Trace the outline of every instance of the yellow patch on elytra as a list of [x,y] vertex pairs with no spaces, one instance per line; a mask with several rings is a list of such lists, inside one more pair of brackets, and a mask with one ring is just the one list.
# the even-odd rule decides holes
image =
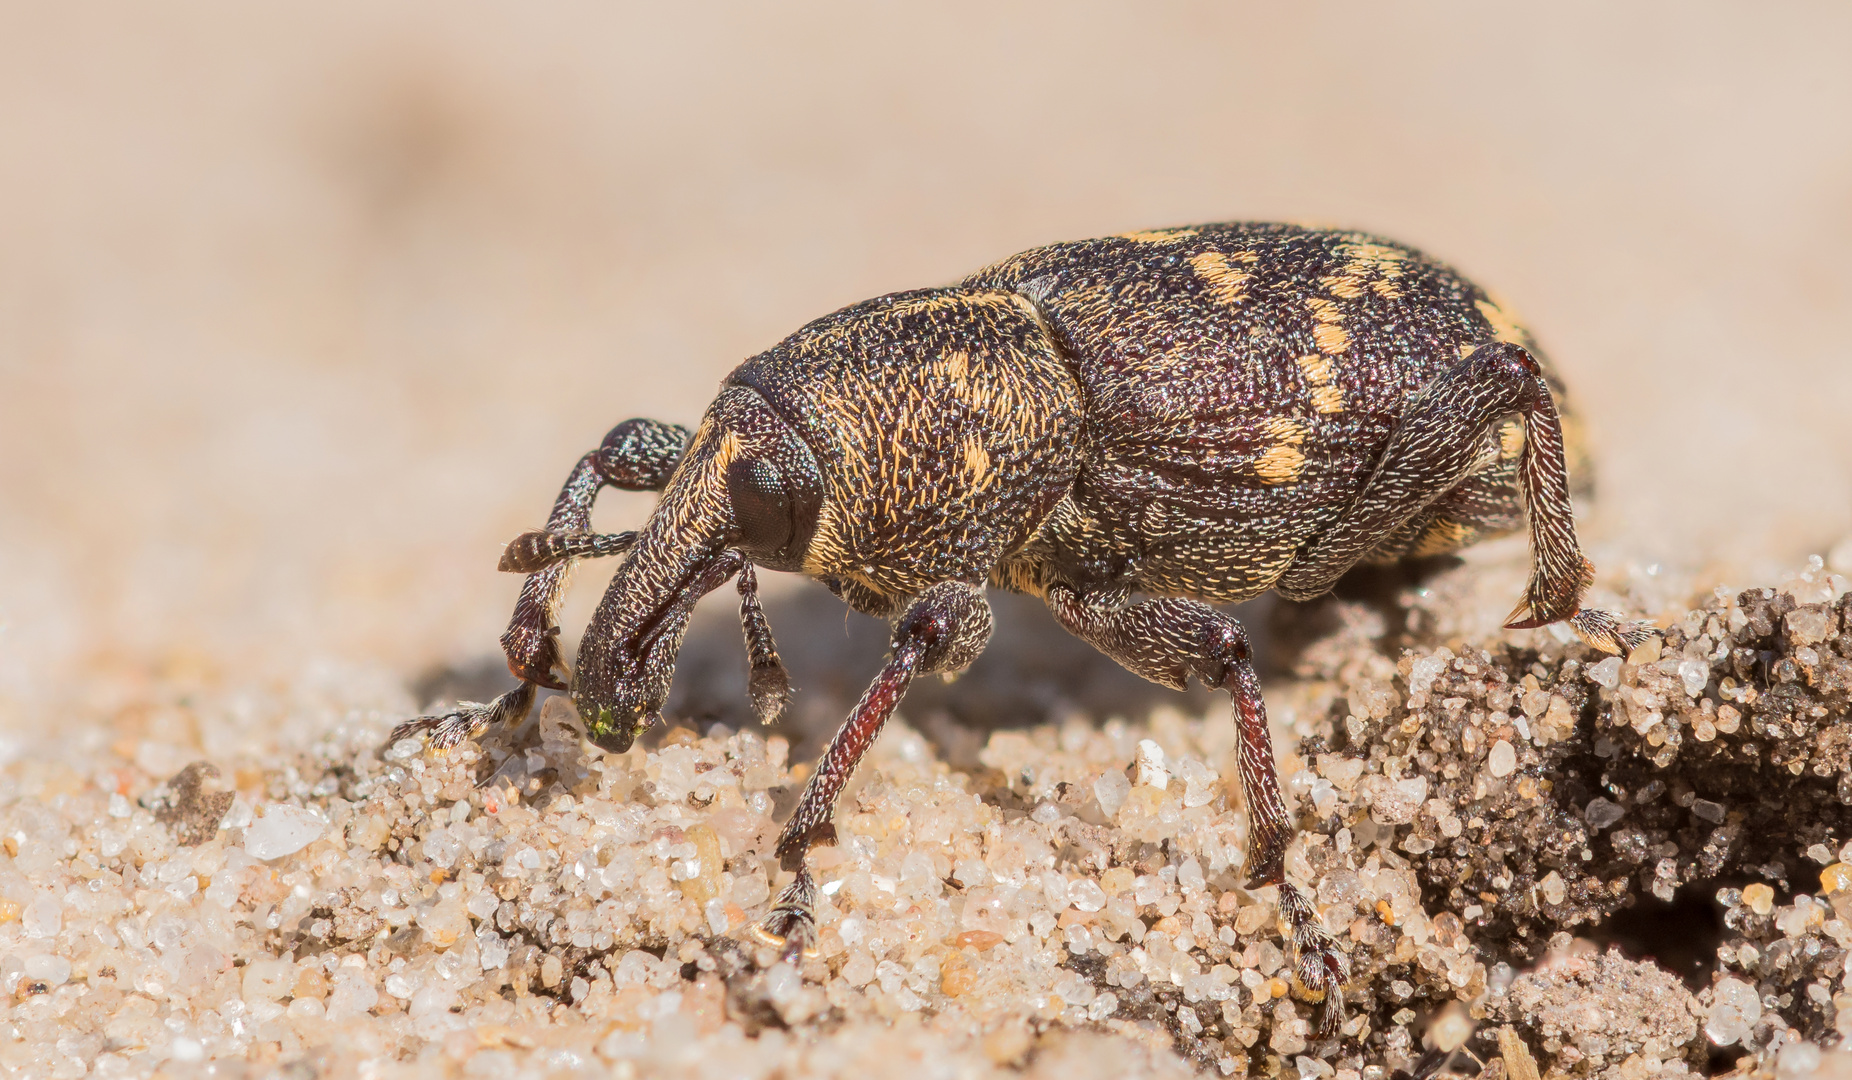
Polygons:
[[1233,306],[1245,299],[1245,286],[1251,275],[1232,267],[1228,256],[1220,252],[1204,252],[1191,257],[1189,261],[1194,272],[1208,287],[1212,296],[1221,304]]
[[1335,249],[1336,253],[1353,261],[1386,270],[1391,266],[1408,260],[1408,253],[1402,250],[1373,242],[1356,242],[1338,245]]
[[1331,355],[1341,354],[1348,349],[1350,342],[1348,334],[1342,326],[1332,323],[1320,323],[1314,328],[1314,340],[1321,352]]
[[1322,277],[1319,283],[1333,295],[1345,299],[1354,299],[1362,296],[1362,283],[1357,277],[1347,274]]
[[1525,442],[1525,429],[1520,421],[1513,419],[1505,422],[1499,429],[1499,457],[1507,461],[1516,459],[1521,455]]
[[1288,446],[1297,446],[1303,442],[1308,433],[1308,427],[1304,422],[1290,417],[1276,416],[1263,421],[1261,425],[1262,433],[1268,438]]
[[1314,388],[1311,398],[1314,410],[1322,414],[1334,414],[1344,411],[1344,402],[1342,389],[1337,386],[1327,385]]
[[991,459],[979,436],[974,433],[967,435],[963,445],[963,464],[969,480],[979,488],[987,486],[990,480]]
[[1362,283],[1369,278],[1369,289],[1384,299],[1397,299],[1403,294],[1393,280],[1403,275],[1408,253],[1388,246],[1369,242],[1340,244],[1334,251],[1348,260],[1337,277],[1322,280],[1335,295],[1348,296],[1361,294]]
[[1312,390],[1311,399],[1314,410],[1322,414],[1331,414],[1344,411],[1344,400],[1342,388],[1331,384],[1335,369],[1330,358],[1322,354],[1309,354],[1298,358],[1296,363]]
[[1304,465],[1304,455],[1296,446],[1281,442],[1271,446],[1257,458],[1255,464],[1256,472],[1263,484],[1272,485],[1291,483],[1297,479]]
[[1526,342],[1526,335],[1515,317],[1501,304],[1489,298],[1476,301],[1475,306],[1490,325],[1493,331],[1494,340],[1523,346]]
[[1322,323],[1336,324],[1343,321],[1344,313],[1338,302],[1328,298],[1320,297],[1310,297],[1304,301],[1307,307],[1312,311],[1314,319]]
[[944,311],[968,310],[978,307],[1014,307],[1021,298],[1012,293],[986,290],[949,289],[922,296],[906,297],[892,301],[885,314],[898,317]]
[[962,350],[955,350],[937,360],[935,366],[939,372],[953,386],[954,394],[963,391],[969,365],[969,354]]
[[1170,228],[1172,229],[1140,230],[1117,234],[1116,238],[1139,243],[1168,243],[1182,240],[1199,234],[1200,230],[1192,228]]

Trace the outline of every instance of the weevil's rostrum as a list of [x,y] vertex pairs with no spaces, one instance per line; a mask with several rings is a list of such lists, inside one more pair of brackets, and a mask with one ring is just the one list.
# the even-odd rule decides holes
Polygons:
[[[1579,604],[1593,574],[1575,539],[1560,396],[1527,333],[1483,291],[1421,252],[1365,234],[1266,224],[1222,224],[1144,232],[1040,248],[1010,258],[949,287],[890,294],[820,318],[732,372],[695,432],[654,421],[626,420],[573,469],[544,530],[516,538],[502,568],[529,574],[502,645],[521,685],[500,698],[401,726],[444,747],[529,710],[537,685],[568,689],[593,741],[621,752],[660,714],[691,609],[701,595],[737,578],[755,711],[770,723],[792,693],[757,597],[755,567],[801,572],[824,583],[853,608],[893,620],[892,653],[821,759],[777,845],[792,880],[759,929],[794,956],[814,943],[816,889],[805,860],[812,845],[833,840],[832,812],[843,785],[917,674],[961,671],[979,656],[992,631],[987,586],[1041,596],[1060,625],[1143,677],[1181,690],[1190,678],[1230,692],[1240,733],[1240,769],[1251,820],[1250,888],[1275,887],[1298,952],[1296,971],[1308,995],[1325,997],[1327,1029],[1339,1019],[1347,962],[1302,889],[1284,876],[1292,825],[1280,793],[1263,704],[1242,627],[1213,606],[1275,590],[1292,599],[1320,595],[1355,564],[1443,553],[1529,523],[1533,574],[1510,625],[1562,622],[1610,652],[1637,645],[1652,629]],[[624,558],[581,644],[576,672],[562,679],[555,620],[572,560],[620,553]],[[663,492],[657,509],[639,533],[591,534],[591,502],[605,485]]]

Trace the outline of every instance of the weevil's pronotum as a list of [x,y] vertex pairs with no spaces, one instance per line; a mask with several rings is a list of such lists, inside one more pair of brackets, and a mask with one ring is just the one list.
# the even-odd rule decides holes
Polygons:
[[[813,943],[815,888],[805,854],[832,837],[835,799],[916,675],[964,670],[992,633],[987,587],[1041,596],[1059,624],[1142,677],[1181,691],[1190,677],[1230,693],[1239,730],[1239,770],[1251,821],[1250,888],[1273,886],[1296,945],[1298,978],[1338,1019],[1348,961],[1283,867],[1293,828],[1281,797],[1261,694],[1242,627],[1216,607],[1274,590],[1293,600],[1319,596],[1353,565],[1448,552],[1529,521],[1533,572],[1511,628],[1562,622],[1605,651],[1629,649],[1652,630],[1579,605],[1593,573],[1577,546],[1557,393],[1528,335],[1485,292],[1421,252],[1365,234],[1280,225],[1220,224],[1137,233],[1029,250],[946,287],[889,294],[822,317],[731,372],[696,430],[648,420],[626,420],[572,470],[544,530],[516,538],[500,565],[528,575],[502,644],[521,685],[496,700],[402,725],[395,738],[425,730],[442,747],[527,713],[538,686],[567,690],[594,743],[619,753],[660,716],[689,614],[699,596],[737,578],[755,712],[767,723],[781,715],[791,691],[756,593],[755,567],[803,573],[824,583],[854,609],[893,621],[891,655],[824,753],[776,847],[792,880],[760,927],[793,957]],[[555,622],[569,566],[577,557],[624,555],[565,678]],[[593,498],[605,486],[663,493],[640,532],[591,533]]]

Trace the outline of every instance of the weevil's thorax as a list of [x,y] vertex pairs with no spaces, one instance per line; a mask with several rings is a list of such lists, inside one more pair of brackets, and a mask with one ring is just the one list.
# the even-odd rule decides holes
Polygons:
[[802,571],[826,583],[858,610],[887,616],[928,585],[947,580],[981,581],[999,559],[1022,544],[1072,483],[1085,452],[1080,389],[1027,300],[1006,291],[935,289],[889,295],[848,308],[809,324],[774,348],[747,361],[726,380],[729,387],[749,388],[780,413],[816,460],[821,481],[815,525],[802,553]]

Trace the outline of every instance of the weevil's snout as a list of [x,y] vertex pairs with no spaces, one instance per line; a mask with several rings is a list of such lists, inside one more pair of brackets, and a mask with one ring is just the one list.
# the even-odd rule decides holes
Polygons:
[[[649,678],[629,678],[608,688],[616,693],[587,693],[582,685],[574,684],[569,696],[585,727],[585,734],[603,750],[620,754],[632,746],[639,736],[663,720],[663,704],[669,700],[669,683],[666,679],[659,685]],[[640,664],[634,671],[647,671]]]
[[658,721],[669,695],[676,659],[695,601],[739,572],[744,556],[773,569],[800,569],[819,515],[823,487],[814,457],[792,428],[755,390],[727,386],[711,406],[649,520],[612,581],[582,641],[570,696],[593,742],[611,752],[626,752],[640,733]]
[[627,752],[640,734],[660,720],[660,704],[653,708],[638,702],[596,702],[588,700],[576,690],[570,695],[592,742],[607,752],[622,753]]

